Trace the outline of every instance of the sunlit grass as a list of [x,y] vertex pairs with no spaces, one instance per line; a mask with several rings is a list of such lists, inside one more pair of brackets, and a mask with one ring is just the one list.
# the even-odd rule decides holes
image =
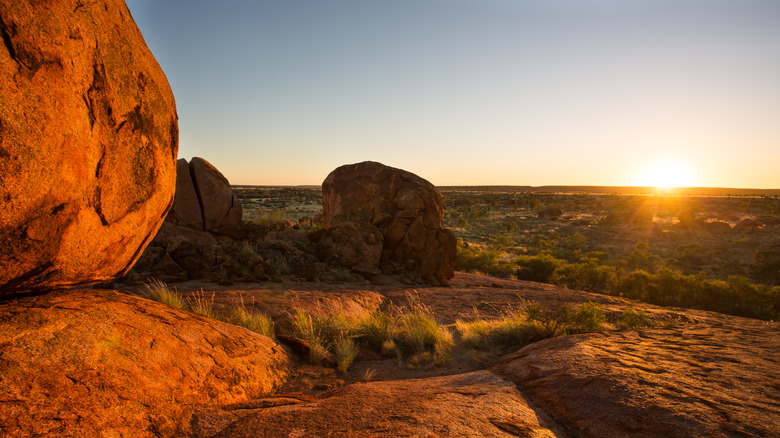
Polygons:
[[171,290],[168,285],[161,281],[156,279],[145,285],[147,297],[153,300],[177,309],[185,309],[186,307],[185,303],[179,294]]
[[186,298],[188,308],[191,312],[213,319],[219,319],[213,308],[214,294],[213,291],[210,298],[205,298],[203,290],[191,295]]
[[275,333],[273,320],[269,316],[259,313],[253,313],[246,309],[242,302],[231,309],[227,315],[225,321],[229,323],[243,327],[260,334],[270,337],[274,337]]

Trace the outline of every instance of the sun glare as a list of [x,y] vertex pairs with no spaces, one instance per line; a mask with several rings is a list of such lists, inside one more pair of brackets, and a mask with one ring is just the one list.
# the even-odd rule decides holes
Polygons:
[[642,171],[638,176],[638,185],[665,189],[669,189],[675,187],[690,187],[694,185],[694,179],[689,169],[677,162],[671,161],[660,161],[651,164]]

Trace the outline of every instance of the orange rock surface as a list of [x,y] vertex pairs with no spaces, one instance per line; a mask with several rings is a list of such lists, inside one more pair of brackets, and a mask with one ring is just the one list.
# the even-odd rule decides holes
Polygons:
[[273,393],[288,378],[288,354],[271,339],[242,328],[174,309],[152,301],[108,290],[73,290],[52,292],[45,295],[8,300],[0,304],[0,436],[106,437],[115,436],[139,437],[186,436],[189,429],[189,416],[195,409],[244,401]]
[[172,202],[175,184],[175,162],[178,144],[178,129],[174,98],[165,76],[152,55],[122,0],[37,2],[26,0],[0,0],[0,32],[4,44],[0,49],[0,203],[0,293],[102,282],[126,272],[153,238]]

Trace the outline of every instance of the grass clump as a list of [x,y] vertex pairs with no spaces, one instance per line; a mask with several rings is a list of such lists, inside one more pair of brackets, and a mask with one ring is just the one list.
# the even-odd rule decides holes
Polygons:
[[210,298],[206,298],[201,289],[201,291],[190,296],[186,300],[190,311],[199,315],[214,319],[219,319],[213,308],[214,294],[213,292]]
[[412,302],[409,308],[398,317],[398,331],[393,339],[400,353],[412,366],[425,365],[444,365],[448,363],[450,358],[449,354],[454,344],[452,333],[446,328],[438,324],[429,309],[421,304]]
[[491,321],[480,319],[469,321],[458,320],[455,325],[465,346],[472,349],[487,351],[491,351],[512,346],[520,346],[542,339],[576,333],[594,332],[600,330],[606,319],[604,312],[597,303],[588,302],[576,307],[569,305],[545,308],[537,304],[528,305],[523,309],[506,313],[498,319]]
[[599,330],[606,319],[604,312],[598,304],[591,302],[587,302],[576,308],[569,304],[557,307],[547,308],[537,305],[528,306],[526,310],[529,321],[533,322],[539,334],[540,338],[547,338],[564,335],[579,333],[593,332]]
[[651,322],[649,313],[641,310],[635,310],[629,307],[622,312],[622,316],[618,319],[617,324],[620,327],[632,329],[636,329],[649,326]]
[[375,380],[376,378],[376,369],[371,368],[367,368],[364,372],[361,378],[361,382],[367,383]]
[[[381,310],[377,310],[361,320],[357,333],[357,339],[360,345],[368,349],[382,353],[385,357],[395,357],[395,344],[393,340],[396,332],[398,331],[398,320],[387,312]],[[384,354],[386,349],[389,354]]]
[[451,333],[436,322],[430,310],[421,305],[413,303],[405,307],[392,307],[388,310],[379,309],[372,312],[364,310],[316,316],[299,309],[291,316],[288,327],[290,335],[306,340],[312,345],[312,351],[318,350],[310,360],[315,364],[326,351],[333,354],[339,369],[347,370],[361,347],[381,353],[386,358],[399,357],[415,365],[446,364],[449,360],[449,352],[454,343]]
[[342,373],[346,372],[352,364],[357,356],[358,348],[354,341],[349,338],[339,338],[334,345],[334,354],[338,371]]
[[270,337],[275,337],[274,322],[270,317],[264,314],[256,314],[248,311],[241,301],[241,303],[233,307],[228,314],[226,318],[226,322],[243,327],[260,334]]
[[159,280],[154,280],[150,283],[145,285],[147,292],[147,297],[153,300],[178,309],[185,309],[186,306],[184,301],[176,292],[171,290],[167,284]]
[[467,348],[482,350],[490,350],[497,346],[504,347],[523,344],[535,340],[536,332],[525,316],[520,312],[512,312],[504,314],[500,319],[489,321],[481,319],[470,321],[456,320],[456,328],[461,335],[462,341]]

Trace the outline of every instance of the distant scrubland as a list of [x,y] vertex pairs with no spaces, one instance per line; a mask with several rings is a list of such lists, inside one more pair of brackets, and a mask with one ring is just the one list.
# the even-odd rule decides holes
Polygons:
[[[446,208],[444,226],[451,228],[459,239],[457,270],[550,283],[570,288],[636,299],[655,304],[701,309],[761,319],[777,319],[780,314],[780,198],[775,191],[746,192],[742,189],[717,189],[719,196],[658,194],[654,195],[587,193],[548,193],[521,190],[501,191],[502,187],[484,188],[442,188]],[[316,229],[316,216],[320,211],[320,189],[310,187],[235,187],[245,209],[245,219],[263,222],[301,221]]]

